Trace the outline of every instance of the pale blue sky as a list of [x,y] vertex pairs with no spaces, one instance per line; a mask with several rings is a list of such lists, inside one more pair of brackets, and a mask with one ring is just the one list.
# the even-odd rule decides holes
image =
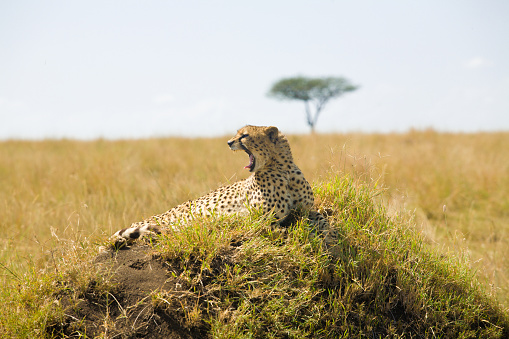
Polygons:
[[229,135],[245,124],[276,125],[286,133],[307,133],[303,103],[278,101],[265,96],[271,84],[282,77],[299,75],[314,76],[344,76],[362,87],[358,91],[331,102],[325,109],[317,124],[317,132],[377,131],[386,132],[430,127],[443,131],[476,131],[509,130],[509,1],[430,0],[426,1],[341,1],[337,0],[205,1],[122,0],[52,1],[0,0],[0,138],[136,138],[177,135],[200,136]]

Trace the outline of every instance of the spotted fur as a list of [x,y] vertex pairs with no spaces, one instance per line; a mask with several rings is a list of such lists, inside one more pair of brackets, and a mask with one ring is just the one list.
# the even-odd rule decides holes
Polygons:
[[134,223],[128,228],[116,232],[113,236],[116,243],[128,243],[149,233],[160,233],[168,229],[178,230],[188,220],[197,215],[208,216],[214,213],[225,214],[248,213],[250,209],[261,207],[264,211],[273,213],[278,222],[282,222],[287,219],[291,212],[300,207],[303,211],[308,211],[311,220],[319,225],[319,229],[324,229],[327,223],[324,217],[314,210],[314,196],[310,185],[299,168],[294,162],[287,138],[275,127],[248,126],[238,130],[236,135],[228,141],[229,147],[235,151],[245,151],[249,156],[249,163],[246,167],[252,174],[246,179],[218,189],[195,200],[188,201],[171,209],[165,213],[153,216],[143,221]]

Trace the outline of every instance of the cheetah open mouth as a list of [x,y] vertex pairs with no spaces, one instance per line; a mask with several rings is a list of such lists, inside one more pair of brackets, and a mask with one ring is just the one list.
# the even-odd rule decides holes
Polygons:
[[255,159],[254,155],[243,145],[241,145],[241,146],[245,152],[249,155],[249,161],[250,161],[248,165],[244,167],[244,168],[249,170],[250,172],[254,170],[256,160]]

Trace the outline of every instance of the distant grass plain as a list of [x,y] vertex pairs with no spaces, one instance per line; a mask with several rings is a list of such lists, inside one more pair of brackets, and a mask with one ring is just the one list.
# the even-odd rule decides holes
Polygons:
[[[231,153],[226,144],[228,137],[191,139],[181,138],[111,141],[104,140],[88,141],[58,140],[32,141],[0,141],[0,262],[4,269],[0,281],[22,274],[29,267],[42,267],[52,261],[69,239],[74,242],[86,239],[99,242],[118,229],[155,214],[161,213],[182,202],[200,196],[217,187],[246,177],[248,173],[242,169],[249,161],[244,153]],[[509,133],[482,133],[462,134],[440,133],[430,130],[395,134],[289,135],[295,160],[310,182],[317,182],[333,173],[345,173],[385,189],[384,201],[390,213],[413,213],[419,229],[433,245],[446,253],[465,252],[470,258],[472,268],[491,291],[507,308],[509,300]]]

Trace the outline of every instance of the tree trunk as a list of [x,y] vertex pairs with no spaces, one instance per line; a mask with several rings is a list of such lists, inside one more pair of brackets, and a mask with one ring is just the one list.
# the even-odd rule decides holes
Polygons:
[[310,109],[308,100],[305,100],[305,107],[307,122],[311,129],[311,133],[314,134],[315,132],[315,127],[316,119],[313,119]]

